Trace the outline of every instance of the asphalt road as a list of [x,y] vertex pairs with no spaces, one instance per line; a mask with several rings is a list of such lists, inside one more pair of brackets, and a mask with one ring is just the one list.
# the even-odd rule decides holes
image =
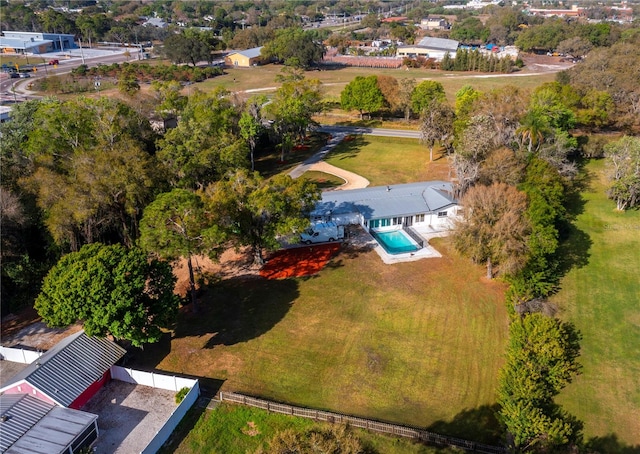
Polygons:
[[331,134],[360,134],[378,136],[420,139],[420,131],[414,130],[408,130],[390,129],[378,128],[345,126],[323,125],[318,129],[322,132],[325,132]]
[[[82,64],[82,56],[75,53],[79,52],[76,48],[72,58],[64,60],[53,53],[46,54],[41,57],[31,57],[35,60],[39,59],[46,61],[56,58],[61,62],[56,67],[43,63],[37,64],[37,73],[31,73],[31,78],[21,79],[10,79],[8,74],[3,73],[0,77],[0,95],[3,101],[23,101],[27,99],[40,98],[36,96],[29,95],[23,87],[37,79],[52,75],[59,75],[69,73],[73,69]],[[84,62],[87,66],[91,67],[103,64],[120,63],[126,61],[133,61],[133,56],[128,57],[123,54],[128,49],[120,48],[121,49],[105,50],[96,56],[85,56]]]

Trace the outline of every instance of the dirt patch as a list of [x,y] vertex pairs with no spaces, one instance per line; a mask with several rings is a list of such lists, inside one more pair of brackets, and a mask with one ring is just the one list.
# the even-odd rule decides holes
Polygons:
[[49,328],[33,308],[26,308],[18,313],[3,317],[1,327],[1,345],[8,347],[16,347],[20,346],[40,350],[47,350],[51,348],[61,340],[83,328],[78,324],[65,328]]
[[[209,258],[205,256],[194,256],[192,259],[197,286],[208,285],[225,278],[244,276],[258,276],[259,269],[253,263],[253,258],[249,248],[242,248],[237,250],[230,248],[221,254],[218,261],[213,261]],[[189,289],[189,273],[186,259],[181,259],[173,264],[173,272],[177,279],[175,290],[176,294],[185,297]]]
[[247,427],[242,429],[243,433],[249,436],[254,437],[260,434],[261,433],[257,428],[256,423],[252,421],[247,422]]
[[522,72],[527,73],[541,73],[558,72],[574,66],[574,63],[561,57],[556,57],[544,55],[528,54],[521,54],[521,58],[525,65]]
[[282,250],[276,252],[269,257],[267,262],[260,271],[260,276],[269,279],[283,279],[291,277],[298,277],[312,275],[317,273],[324,268],[330,259],[337,254],[341,247],[341,243],[330,243],[321,245],[299,247]]

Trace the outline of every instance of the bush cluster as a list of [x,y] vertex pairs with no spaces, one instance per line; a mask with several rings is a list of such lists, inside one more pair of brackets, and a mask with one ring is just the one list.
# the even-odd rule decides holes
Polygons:
[[120,64],[116,63],[109,65],[99,65],[88,69],[85,64],[78,67],[72,72],[76,75],[94,77],[109,77],[118,78],[122,72],[126,72],[133,73],[138,81],[151,81],[155,80],[166,81],[191,82],[200,82],[223,74],[223,70],[218,67],[196,67],[180,65],[151,65],[147,63],[125,63]]

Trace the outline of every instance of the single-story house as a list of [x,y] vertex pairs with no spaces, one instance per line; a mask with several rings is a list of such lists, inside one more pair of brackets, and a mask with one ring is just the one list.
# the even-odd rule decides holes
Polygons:
[[453,186],[450,182],[436,181],[371,187],[349,190],[325,191],[311,214],[313,222],[323,222],[332,221],[339,225],[359,224],[367,230],[382,231],[396,230],[405,227],[430,227],[434,230],[444,230],[449,228],[452,218],[458,214],[459,206],[453,194]]
[[406,45],[397,47],[396,57],[409,57],[411,58],[421,56],[427,58],[432,58],[440,62],[448,52],[453,58],[458,48],[459,42],[455,40],[441,38],[425,37],[419,41],[419,43],[415,45]]
[[8,454],[38,453],[55,454],[73,454],[91,446],[98,436],[97,415],[48,403],[24,393],[0,395],[0,452]]
[[104,338],[89,337],[82,330],[61,341],[35,361],[12,378],[0,390],[0,394],[28,394],[50,404],[76,409],[80,409],[104,384],[110,380],[110,368],[123,357],[126,351],[115,343]]
[[225,58],[225,64],[229,66],[240,67],[249,67],[257,65],[261,62],[261,51],[262,47],[258,47],[245,50],[232,52],[228,54]]
[[67,34],[49,33],[10,31],[3,31],[0,40],[0,51],[7,53],[30,53],[37,54],[74,49],[78,47],[74,40],[74,35]]

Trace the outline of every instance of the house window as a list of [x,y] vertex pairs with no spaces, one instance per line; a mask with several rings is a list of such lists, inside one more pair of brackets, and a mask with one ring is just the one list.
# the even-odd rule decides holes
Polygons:
[[418,214],[416,215],[415,216],[415,222],[417,223],[426,221],[425,220],[425,214]]
[[385,219],[381,219],[381,227],[391,226],[391,219],[387,218]]
[[447,211],[440,211],[442,212],[438,212],[438,218],[447,217]]
[[391,220],[393,221],[393,225],[401,225],[402,223],[402,218],[400,217],[395,217]]

